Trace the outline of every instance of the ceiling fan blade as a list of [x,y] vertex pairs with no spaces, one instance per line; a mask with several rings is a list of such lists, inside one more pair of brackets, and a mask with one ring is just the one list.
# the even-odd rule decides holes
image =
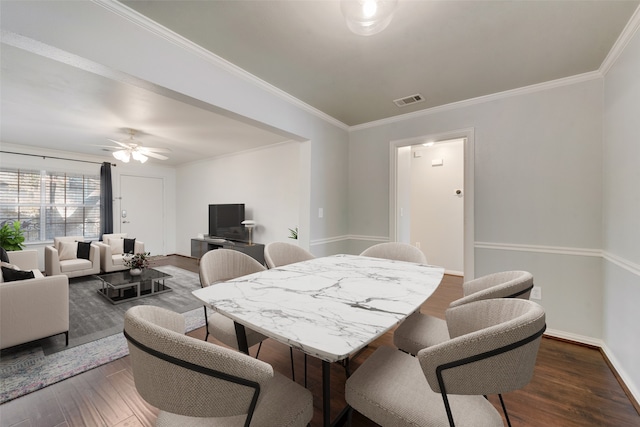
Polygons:
[[137,148],[141,151],[143,151],[146,153],[150,152],[163,153],[170,153],[171,151],[170,149],[164,148],[159,148],[151,147],[141,146]]
[[146,156],[147,156],[162,160],[167,160],[168,158],[169,157],[152,152],[145,151],[142,153]]
[[130,148],[128,144],[122,143],[122,142],[106,138],[110,141],[119,145],[124,148]]

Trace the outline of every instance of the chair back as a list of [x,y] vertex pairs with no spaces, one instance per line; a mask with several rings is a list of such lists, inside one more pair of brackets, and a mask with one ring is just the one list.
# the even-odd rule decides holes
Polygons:
[[264,387],[273,377],[273,368],[266,363],[235,351],[185,335],[184,331],[185,323],[182,315],[160,307],[140,305],[130,308],[125,314],[124,333],[128,343],[135,386],[139,394],[150,404],[166,412],[193,417],[227,417],[247,414],[247,426],[259,397],[260,387]]
[[539,305],[529,300],[500,298],[473,302],[446,310],[446,318],[451,340],[426,348],[417,353],[423,371],[432,390],[445,394],[481,395],[500,394],[524,387],[531,380],[542,335],[546,327],[544,309]]
[[206,252],[200,260],[199,270],[201,286],[205,287],[220,282],[225,281],[246,275],[262,271],[266,269],[263,265],[250,256],[238,251],[226,249],[217,249]]
[[113,239],[123,239],[127,237],[127,233],[113,233],[111,234],[103,234],[102,239],[103,243],[107,244],[108,245],[110,240]]
[[363,251],[360,255],[364,256],[409,262],[425,264],[427,263],[426,257],[421,250],[409,244],[398,242],[387,242],[374,245]]
[[54,237],[54,242],[53,246],[59,251],[61,242],[84,242],[84,236],[62,236],[58,237]]
[[475,301],[498,298],[514,298],[529,299],[531,291],[534,285],[533,280],[533,275],[526,271],[505,271],[486,275],[481,277],[464,283],[463,288],[464,297],[454,301],[449,306],[454,307]]
[[304,261],[310,260],[315,258],[313,254],[302,248],[297,245],[285,242],[273,242],[266,245],[264,255],[268,268],[273,268]]

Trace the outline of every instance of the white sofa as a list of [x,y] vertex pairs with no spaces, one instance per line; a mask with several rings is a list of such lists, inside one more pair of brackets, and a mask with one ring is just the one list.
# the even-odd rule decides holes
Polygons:
[[[128,267],[124,265],[124,261],[128,255],[124,253],[124,239],[127,238],[127,233],[116,233],[112,234],[104,234],[102,242],[98,242],[96,243],[100,250],[100,267],[102,271],[106,273],[128,269]],[[136,239],[134,247],[134,254],[145,252],[144,243]]]
[[36,278],[8,282],[4,282],[2,274],[0,274],[0,349],[6,348],[43,338],[64,333],[68,345],[69,321],[69,290],[68,277],[63,275],[44,277],[38,268],[38,251],[34,250],[8,251],[10,263],[16,265],[21,270],[32,270]]
[[91,275],[96,275],[100,273],[100,250],[97,243],[91,243],[89,255],[89,260],[76,257],[77,246],[77,242],[84,242],[84,236],[66,236],[54,238],[54,246],[45,246],[45,272],[46,276],[65,275],[70,278]]

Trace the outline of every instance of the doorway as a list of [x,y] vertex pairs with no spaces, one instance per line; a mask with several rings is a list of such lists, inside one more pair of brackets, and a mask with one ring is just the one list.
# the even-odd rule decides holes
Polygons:
[[417,246],[424,252],[430,264],[444,266],[446,273],[464,276],[464,281],[474,277],[473,186],[473,129],[465,129],[441,134],[431,135],[391,142],[390,187],[390,240],[399,241]]
[[120,232],[125,233],[130,237],[144,242],[146,252],[150,252],[151,255],[165,255],[164,240],[164,233],[166,228],[164,224],[164,180],[160,178],[120,175],[120,204],[117,216],[120,223]]

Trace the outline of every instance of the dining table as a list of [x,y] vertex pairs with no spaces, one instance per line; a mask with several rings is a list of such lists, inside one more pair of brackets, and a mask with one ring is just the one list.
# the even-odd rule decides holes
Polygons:
[[[248,355],[245,327],[299,350],[322,361],[323,426],[333,425],[330,414],[330,363],[344,362],[418,310],[441,282],[444,272],[442,267],[385,259],[341,254],[316,258],[262,271],[223,282],[193,291],[193,295],[210,308],[234,320],[238,339],[238,348]],[[333,424],[344,419],[344,410]]]

